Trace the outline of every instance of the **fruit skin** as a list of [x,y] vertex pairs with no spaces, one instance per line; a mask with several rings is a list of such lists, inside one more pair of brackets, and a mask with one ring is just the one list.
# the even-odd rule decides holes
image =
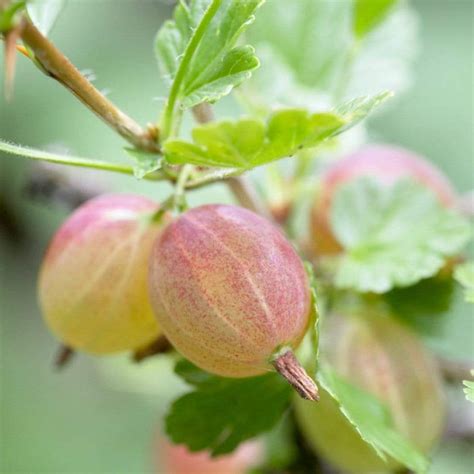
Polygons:
[[224,205],[208,205],[189,210],[167,227],[153,248],[149,279],[151,301],[161,328],[178,351],[201,368],[219,375],[233,377],[244,377],[261,374],[272,369],[270,360],[273,354],[283,346],[297,347],[302,338],[309,322],[310,308],[310,292],[308,279],[303,264],[294,249],[279,230],[263,218],[243,208]]
[[153,243],[169,218],[168,214],[158,223],[151,222],[150,217],[160,207],[154,202],[139,195],[102,195],[89,201],[78,208],[63,224],[52,239],[43,261],[39,278],[39,300],[44,317],[52,332],[64,343],[73,348],[96,354],[103,354],[133,349],[148,343],[158,336],[159,329],[149,301],[147,281],[148,261]]
[[384,184],[389,185],[402,178],[411,178],[433,191],[443,205],[447,207],[453,206],[457,199],[456,194],[449,181],[439,169],[422,157],[402,148],[386,145],[369,145],[337,162],[324,173],[321,179],[321,184],[316,201],[311,211],[311,227],[310,232],[315,253],[319,255],[333,254],[341,251],[341,247],[331,230],[330,223],[330,216],[332,201],[339,187],[344,184],[358,178],[367,176],[371,177]]
[[195,452],[190,452],[186,446],[182,445],[175,445],[166,440],[162,440],[159,444],[157,460],[157,465],[156,474],[244,474],[252,467],[254,467],[260,463],[262,459],[262,446],[260,442],[256,440],[244,443],[237,448],[233,453],[215,458],[212,458],[207,451]]
[[[383,314],[365,315],[331,315],[323,330],[322,353],[336,373],[351,383],[377,397],[388,409],[397,430],[423,453],[428,453],[442,434],[445,415],[445,401],[438,367],[419,339],[399,322]],[[340,412],[335,402],[325,391],[321,389],[321,400],[316,406],[296,398],[295,405],[298,422],[312,447],[331,463],[347,472],[360,474],[393,471],[401,466],[390,457],[386,464],[360,437],[355,430]]]

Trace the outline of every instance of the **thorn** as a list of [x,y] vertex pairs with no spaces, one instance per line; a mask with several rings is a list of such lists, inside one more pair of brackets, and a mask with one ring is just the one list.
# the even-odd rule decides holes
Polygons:
[[16,60],[16,53],[17,49],[16,42],[20,35],[20,25],[16,27],[5,33],[5,59],[4,57],[5,64],[4,87],[5,100],[8,102],[10,101],[13,95],[13,87],[15,74]]

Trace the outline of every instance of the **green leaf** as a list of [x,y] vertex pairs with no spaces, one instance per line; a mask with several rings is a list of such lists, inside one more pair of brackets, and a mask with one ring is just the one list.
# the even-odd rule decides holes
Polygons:
[[230,453],[242,442],[269,430],[278,423],[289,402],[292,391],[289,385],[276,372],[257,377],[238,379],[224,378],[208,374],[195,367],[191,363],[184,361],[177,364],[176,372],[194,386],[194,390],[174,401],[166,418],[166,430],[173,442],[186,444],[191,451],[210,450],[214,456]]
[[454,292],[454,281],[451,276],[443,275],[437,275],[435,277],[424,279],[414,285],[402,288],[394,288],[383,296],[391,308],[391,311],[395,316],[411,326],[422,334],[431,335],[441,332],[445,318],[453,300]]
[[195,165],[249,169],[295,154],[299,149],[314,147],[330,137],[342,132],[358,122],[376,106],[383,102],[389,96],[387,92],[371,98],[360,98],[345,104],[335,111],[311,114],[304,109],[284,109],[274,112],[265,123],[257,119],[244,118],[237,121],[221,121],[198,126],[193,129],[192,135],[194,143],[190,143],[183,140],[173,139],[166,141],[163,148],[168,162],[174,164],[190,163]]
[[468,241],[470,234],[469,224],[461,216],[450,210],[442,208],[433,193],[416,183],[408,180],[401,180],[390,186],[379,183],[370,178],[363,177],[340,187],[336,193],[331,212],[331,225],[337,239],[345,249],[337,267],[335,282],[339,288],[350,288],[363,292],[371,292],[382,293],[396,287],[413,285],[420,280],[435,275],[444,264],[447,257],[456,255]]
[[[467,400],[470,401],[474,403],[474,381],[469,381],[465,380],[464,379],[463,384],[465,386],[463,390],[465,394]],[[470,375],[474,376],[474,370],[472,370]]]
[[390,9],[393,7],[397,0],[355,0],[353,20],[353,25],[355,36],[360,39],[362,38],[384,20]]
[[183,56],[184,51],[191,37],[202,17],[209,5],[210,0],[194,0],[189,4],[179,1],[174,11],[173,20],[166,20],[158,32],[155,42],[155,50],[160,70],[165,81],[171,84],[176,74],[180,62]]
[[318,379],[321,387],[328,392],[338,404],[341,412],[354,427],[363,439],[374,448],[375,452],[384,460],[388,455],[419,474],[427,472],[428,462],[424,456],[393,428],[393,424],[385,407],[375,398],[369,394],[348,383],[326,367],[319,370]]
[[35,25],[44,35],[48,34],[54,25],[61,11],[65,7],[66,0],[28,0],[27,5],[27,11],[32,21]]
[[[176,8],[173,20],[168,20],[158,32],[155,49],[163,76],[170,81],[177,81],[176,97],[182,108],[188,108],[203,102],[214,102],[226,95],[236,86],[251,76],[251,71],[260,65],[250,45],[235,46],[240,35],[254,20],[254,13],[264,0],[192,0],[189,5],[181,1]],[[207,8],[219,3],[217,11],[205,28],[200,29],[199,26],[205,15]],[[178,70],[184,66],[183,75],[179,77]]]
[[289,2],[285,0],[271,0],[265,4],[255,24],[249,29],[249,38],[252,44],[257,44],[258,51],[266,46],[270,47],[275,54],[293,73],[297,81],[301,84],[321,90],[327,90],[333,87],[343,66],[346,52],[351,40],[350,20],[351,16],[351,2],[341,1],[313,0],[299,0]]
[[262,64],[242,89],[251,106],[272,107],[276,104],[292,107],[305,107],[313,110],[337,103],[340,99],[372,94],[385,89],[400,92],[410,84],[411,68],[418,50],[418,13],[406,2],[399,2],[365,38],[362,43],[356,40],[353,28],[353,1],[301,0],[290,2],[283,0],[272,0],[264,5],[261,12],[247,34],[249,40],[255,47]]
[[355,125],[365,118],[370,113],[388,99],[393,96],[393,92],[389,91],[385,91],[376,95],[359,97],[346,102],[335,109],[336,113],[343,116],[347,123],[347,125],[338,130],[338,134]]
[[129,147],[125,147],[124,149],[128,155],[132,157],[136,161],[133,170],[134,176],[139,179],[142,179],[149,174],[160,169],[161,169],[163,159],[161,155],[145,152],[144,151]]
[[474,262],[467,262],[455,268],[455,277],[458,282],[462,284],[465,288],[465,300],[469,302],[474,303]]

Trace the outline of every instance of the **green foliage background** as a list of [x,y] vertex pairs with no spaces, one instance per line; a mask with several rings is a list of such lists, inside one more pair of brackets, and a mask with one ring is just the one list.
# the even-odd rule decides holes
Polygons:
[[[0,404],[0,471],[7,473],[79,473],[142,473],[151,471],[154,439],[159,431],[159,421],[174,392],[182,388],[165,361],[151,361],[131,372],[120,357],[105,358],[99,363],[86,356],[79,356],[69,369],[60,374],[50,368],[56,344],[41,320],[35,298],[35,280],[41,256],[52,233],[65,216],[65,211],[26,200],[22,193],[31,163],[14,157],[0,156],[0,204],[6,203],[14,210],[25,238],[15,244],[9,243],[0,234],[0,309],[1,317]],[[434,2],[418,0],[413,3],[420,14],[422,50],[415,66],[413,87],[371,120],[371,133],[376,139],[405,146],[427,156],[442,168],[460,191],[473,188],[473,71],[473,5],[471,1]],[[92,69],[98,77],[94,83],[100,88],[109,87],[112,100],[143,124],[155,116],[162,103],[158,95],[166,89],[160,81],[152,46],[158,26],[171,11],[165,2],[102,1],[93,3],[71,0],[61,16],[51,37],[79,68]],[[0,137],[39,148],[50,146],[67,147],[73,154],[111,160],[121,160],[122,140],[93,116],[65,90],[41,74],[25,58],[19,58],[14,100],[8,104],[0,97]],[[461,358],[474,358],[474,320],[459,291],[450,314],[443,341],[432,336],[430,343],[444,353]],[[474,460],[470,447],[462,443],[448,443],[439,451],[431,473],[468,473]],[[142,182],[126,177],[109,177],[106,173],[86,172],[93,179],[119,191],[140,191],[158,199],[166,195],[168,185]],[[215,186],[193,194],[192,204],[231,200],[225,188]],[[216,108],[231,117],[236,105],[227,97]]]

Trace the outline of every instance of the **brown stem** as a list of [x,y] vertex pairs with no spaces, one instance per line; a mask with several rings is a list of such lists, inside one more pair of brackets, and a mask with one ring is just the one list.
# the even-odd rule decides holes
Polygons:
[[272,219],[267,207],[258,194],[255,188],[247,177],[243,176],[228,178],[226,182],[229,188],[236,199],[241,205],[266,218],[271,221]]
[[61,369],[65,367],[72,359],[75,354],[75,351],[70,347],[64,344],[60,345],[54,360],[54,365],[56,369]]
[[106,123],[115,130],[124,138],[136,147],[149,152],[158,153],[160,149],[155,139],[158,130],[144,130],[136,122],[121,111],[93,86],[64,55],[61,51],[54,46],[30,21],[24,20],[22,27],[21,36],[24,42],[33,52],[37,60],[47,75],[55,79],[68,89],[82,102]]
[[166,353],[172,350],[174,348],[169,341],[164,335],[160,336],[150,344],[137,350],[132,354],[132,358],[134,362],[140,362],[145,359],[152,356],[159,354]]
[[314,401],[319,401],[319,393],[317,385],[300,364],[291,350],[287,350],[276,357],[272,362],[272,364],[278,373],[284,377],[293,387],[303,399]]

